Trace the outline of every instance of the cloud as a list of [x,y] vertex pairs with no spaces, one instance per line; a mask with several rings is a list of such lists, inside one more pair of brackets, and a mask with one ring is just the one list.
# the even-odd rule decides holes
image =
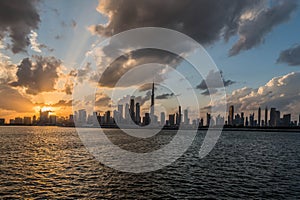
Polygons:
[[108,96],[104,94],[100,94],[100,97],[99,94],[95,102],[95,106],[98,107],[107,107],[111,106],[111,98]]
[[2,84],[0,84],[0,96],[3,98],[0,98],[0,108],[2,109],[14,111],[19,112],[33,112],[33,108],[34,106],[32,102],[30,100],[23,96],[16,90],[6,85]]
[[[218,92],[217,88],[227,87],[235,83],[235,81],[230,80],[226,80],[223,78],[223,74],[222,72],[214,71],[210,70],[206,78],[203,80],[202,80],[200,84],[196,86],[196,89],[205,90],[205,91],[200,94],[205,95],[207,95],[214,94]],[[210,92],[208,89],[207,85],[211,86],[210,87]]]
[[74,69],[69,72],[69,76],[73,77],[77,77],[76,78],[81,84],[84,80],[88,79],[89,76],[92,71],[91,65],[92,64],[88,62],[83,68],[79,69]]
[[20,65],[17,66],[18,69],[16,74],[17,76],[17,81],[11,83],[12,86],[17,87],[17,86],[26,88],[26,93],[35,95],[41,92],[50,92],[55,90],[54,87],[59,77],[59,70],[61,66],[62,62],[54,57],[50,57],[34,56],[35,62],[28,58],[23,59]]
[[37,10],[36,6],[38,1],[34,0],[21,0],[23,1],[15,0],[11,0],[7,1],[0,1],[0,41],[6,36],[10,38],[12,43],[11,48],[11,52],[16,53],[23,52],[30,44],[30,36],[31,30],[36,30],[40,21],[40,17]]
[[278,59],[277,58],[277,63],[286,63],[290,66],[300,66],[300,46],[299,44],[292,47],[281,52]]
[[100,86],[114,88],[118,82],[127,72],[135,68],[136,69],[132,72],[130,79],[128,76],[127,80],[122,82],[122,84],[119,83],[118,87],[126,87],[134,85],[149,79],[149,80],[153,80],[154,76],[156,82],[161,82],[162,78],[160,74],[164,67],[160,66],[162,65],[153,64],[150,66],[145,67],[141,69],[136,68],[135,67],[150,63],[156,63],[173,67],[177,65],[177,63],[181,61],[181,57],[177,56],[173,54],[162,50],[150,49],[145,49],[141,50],[133,51],[130,54],[124,55],[120,57],[110,64],[101,75],[101,78],[98,76],[93,77],[93,80],[98,82]]
[[74,87],[74,83],[70,81],[67,81],[64,86],[64,88],[63,92],[64,92],[68,95],[72,95],[72,94]]
[[297,2],[294,0],[287,1],[280,1],[274,6],[263,10],[257,14],[257,16],[250,18],[246,18],[245,20],[241,20],[240,24],[238,28],[239,39],[237,43],[233,46],[229,53],[231,57],[232,56],[238,54],[242,50],[247,50],[252,48],[260,44],[264,41],[265,36],[276,26],[290,19],[291,14],[297,7]]
[[[152,85],[154,84],[150,83],[146,83],[146,84],[139,86],[138,90],[140,91],[138,92],[144,92],[145,91],[152,90]],[[154,86],[154,89],[156,89],[158,88]]]
[[234,45],[230,51],[230,55],[236,55],[242,50],[247,50],[254,47],[262,42],[267,33],[271,31],[275,26],[289,19],[292,12],[296,7],[297,2],[295,0],[287,1],[279,1],[272,4],[265,0],[230,0],[232,1],[204,0],[200,1],[194,0],[187,0],[183,1],[173,0],[150,0],[143,0],[119,1],[117,0],[103,0],[99,2],[97,9],[101,14],[106,15],[108,20],[106,24],[102,24],[91,26],[90,30],[94,33],[100,34],[102,36],[111,36],[126,30],[141,27],[161,27],[173,29],[184,33],[188,35],[199,42],[204,45],[208,45],[222,38],[226,40],[235,35],[239,34],[239,41]]
[[72,100],[67,101],[65,100],[60,100],[56,103],[51,105],[53,107],[71,107],[72,105]]
[[241,89],[233,91],[232,95],[228,95],[227,101],[228,105],[234,105],[238,112],[256,110],[260,107],[264,108],[266,106],[270,107],[274,107],[284,112],[288,112],[299,115],[294,111],[300,111],[300,87],[299,89],[300,81],[300,72],[293,72],[286,75],[278,77],[273,78],[267,83],[265,85],[255,89],[245,87]]
[[31,49],[36,52],[41,53],[40,45],[37,40],[38,35],[35,31],[31,30],[30,36],[29,38],[31,45]]
[[1,61],[1,56],[0,59],[0,85],[4,84],[5,85],[13,81],[15,81],[16,77],[16,71],[17,69],[15,65],[10,63],[9,61],[5,59]]
[[163,99],[168,99],[173,97],[176,95],[173,93],[167,93],[160,95],[156,96],[156,99],[162,100]]

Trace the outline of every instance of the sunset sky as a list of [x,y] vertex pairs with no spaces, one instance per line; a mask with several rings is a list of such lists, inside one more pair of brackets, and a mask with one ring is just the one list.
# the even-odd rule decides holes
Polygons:
[[[107,0],[100,1],[94,0],[51,1],[19,0],[0,0],[0,118],[10,119],[19,116],[31,116],[38,113],[39,109],[47,107],[57,114],[66,116],[72,112],[72,96],[74,85],[87,83],[91,86],[98,87],[98,94],[95,98],[83,95],[87,102],[94,101],[99,111],[105,111],[111,103],[108,91],[112,90],[111,81],[119,78],[120,70],[129,70],[140,64],[157,61],[165,61],[174,62],[178,70],[184,72],[188,64],[167,54],[146,51],[141,53],[135,52],[126,58],[120,59],[110,66],[110,70],[104,73],[102,65],[95,69],[88,64],[86,56],[100,42],[111,36],[133,28],[146,27],[160,27],[172,29],[184,33],[203,45],[222,73],[227,94],[227,102],[236,106],[237,111],[253,112],[260,106],[276,107],[284,113],[292,113],[295,120],[300,113],[300,13],[297,0],[234,0],[228,1],[206,0],[150,0]],[[168,102],[169,110],[177,108],[176,96],[188,96],[190,89],[196,90],[203,113],[210,107],[209,97],[202,79],[194,79],[191,75],[192,88],[180,88],[180,92],[174,93],[158,84],[163,83],[177,84],[171,72],[165,72],[164,76],[157,77],[157,102]],[[149,98],[149,85],[132,85],[127,88],[134,88],[136,98],[148,108]],[[130,96],[126,96],[126,89],[121,88],[120,102],[128,102]],[[97,85],[101,74],[105,75],[102,79],[101,86]],[[163,81],[167,77],[175,82]],[[188,108],[193,116],[193,106]],[[214,76],[213,72],[208,76]],[[218,88],[214,88],[217,93]]]

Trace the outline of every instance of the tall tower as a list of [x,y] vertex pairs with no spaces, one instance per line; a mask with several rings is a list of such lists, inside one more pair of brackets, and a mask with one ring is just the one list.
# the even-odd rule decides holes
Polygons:
[[130,102],[130,114],[132,121],[136,122],[135,121],[135,112],[134,105],[135,107],[134,98],[135,97],[131,97]]
[[228,124],[230,125],[234,125],[234,121],[233,123],[234,119],[234,106],[232,106],[234,105],[230,106],[229,111],[229,119]]
[[261,124],[261,108],[259,106],[258,113],[258,125],[260,128]]
[[269,126],[274,127],[275,127],[276,123],[276,108],[271,108],[270,113],[270,121]]
[[268,126],[268,108],[266,106],[265,111],[265,126]]
[[150,116],[154,116],[154,101],[155,97],[154,92],[154,83],[153,81],[152,88],[151,101]]
[[135,119],[137,124],[139,124],[141,122],[140,115],[140,104],[138,103],[136,103],[136,115]]

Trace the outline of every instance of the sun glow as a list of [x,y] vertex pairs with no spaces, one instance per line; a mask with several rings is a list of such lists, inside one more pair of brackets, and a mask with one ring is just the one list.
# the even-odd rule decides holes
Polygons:
[[45,106],[41,108],[41,111],[43,112],[50,111],[48,112],[52,112],[55,110],[51,107]]

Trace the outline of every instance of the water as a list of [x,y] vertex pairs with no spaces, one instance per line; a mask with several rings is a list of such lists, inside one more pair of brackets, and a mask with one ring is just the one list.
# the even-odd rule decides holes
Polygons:
[[[205,159],[199,160],[198,153],[205,132],[199,132],[193,144],[185,154],[172,165],[155,172],[139,174],[123,173],[107,167],[99,163],[86,151],[74,128],[42,127],[0,127],[0,198],[16,199],[20,198],[55,199],[59,198],[70,199],[84,198],[95,199],[133,199],[166,198],[170,199],[211,198],[225,199],[232,198],[252,198],[295,199],[300,198],[300,133],[236,132],[224,132],[214,149]],[[112,141],[125,149],[144,152],[159,148],[167,143],[172,139],[174,132],[167,130],[151,140],[133,140],[116,130],[108,130],[107,134]]]

